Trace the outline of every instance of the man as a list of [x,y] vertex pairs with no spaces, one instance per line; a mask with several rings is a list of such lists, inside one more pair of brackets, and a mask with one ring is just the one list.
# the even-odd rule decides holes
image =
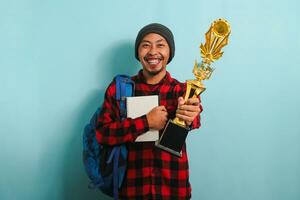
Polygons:
[[192,128],[198,128],[200,125],[200,120],[199,113],[203,110],[197,98],[189,99],[185,102],[182,96],[184,95],[186,87],[185,83],[180,83],[169,74],[166,69],[167,64],[171,62],[175,52],[175,46],[172,32],[166,27],[160,24],[154,23],[142,28],[138,33],[135,44],[135,57],[140,61],[142,68],[137,75],[132,77],[135,83],[135,96],[156,95],[160,95],[160,105],[154,108],[148,113],[135,119],[127,118],[121,122],[119,119],[119,106],[115,99],[116,86],[114,80],[109,86],[106,91],[102,111],[98,119],[98,124],[96,134],[97,139],[99,143],[113,145],[126,143],[128,148],[128,159],[127,172],[120,191],[119,195],[121,199],[128,199],[137,200],[142,199],[149,200],[153,199],[162,200],[185,200],[191,198],[191,189],[189,181],[189,174],[188,161],[185,144],[182,150],[182,157],[180,158],[155,147],[154,142],[147,142],[135,143],[135,138],[151,129],[155,129],[161,132],[165,126],[168,119],[172,119],[176,116],[183,120]]

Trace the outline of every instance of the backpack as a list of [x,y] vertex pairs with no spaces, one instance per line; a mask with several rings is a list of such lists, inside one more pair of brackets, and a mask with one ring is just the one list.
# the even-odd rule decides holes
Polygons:
[[[86,173],[91,181],[88,187],[91,189],[99,188],[103,193],[108,195],[112,197],[116,200],[118,199],[118,189],[120,188],[125,175],[127,164],[127,156],[128,152],[125,144],[119,145],[110,146],[110,145],[99,144],[96,138],[96,125],[98,117],[101,111],[101,108],[98,108],[92,117],[89,123],[85,126],[83,136],[83,161]],[[123,75],[118,75],[115,77],[116,85],[116,98],[120,105],[120,112],[121,120],[126,119],[126,103],[125,101],[127,96],[133,96],[134,88],[134,83],[129,76]]]

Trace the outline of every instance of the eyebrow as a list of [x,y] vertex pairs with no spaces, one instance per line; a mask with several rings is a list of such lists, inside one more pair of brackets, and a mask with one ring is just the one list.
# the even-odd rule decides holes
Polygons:
[[[166,40],[163,39],[160,39],[156,41],[154,42],[156,43],[158,43]],[[142,40],[141,43],[144,42],[152,43],[148,40]]]

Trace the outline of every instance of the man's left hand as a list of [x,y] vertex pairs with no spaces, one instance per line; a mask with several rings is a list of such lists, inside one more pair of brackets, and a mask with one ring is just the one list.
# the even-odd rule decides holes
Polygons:
[[178,107],[176,111],[176,117],[178,117],[180,119],[185,121],[188,126],[190,126],[194,120],[196,116],[200,113],[200,103],[198,98],[191,98],[186,101],[186,103],[183,98],[184,97],[179,97],[178,100]]

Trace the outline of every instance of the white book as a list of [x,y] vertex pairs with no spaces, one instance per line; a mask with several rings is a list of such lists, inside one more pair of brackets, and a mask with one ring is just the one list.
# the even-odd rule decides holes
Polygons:
[[[148,113],[150,110],[159,105],[159,99],[158,95],[151,95],[149,96],[141,96],[131,97],[127,97],[126,100],[127,117],[132,118],[136,118]],[[152,130],[150,129],[149,131],[139,136],[136,140],[136,142],[144,142],[157,141],[159,138],[159,134],[158,130]]]

